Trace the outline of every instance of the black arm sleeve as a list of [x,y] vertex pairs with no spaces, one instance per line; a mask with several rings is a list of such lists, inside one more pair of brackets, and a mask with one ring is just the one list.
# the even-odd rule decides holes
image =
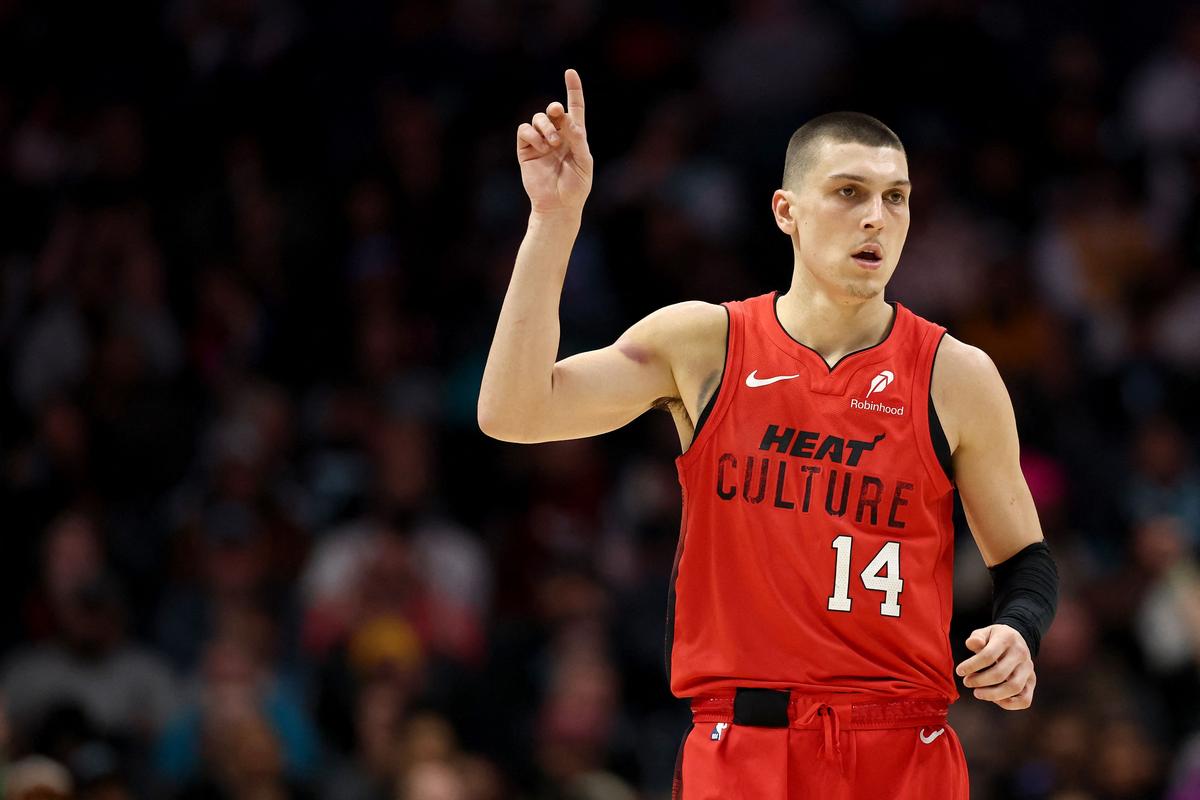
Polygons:
[[1013,556],[989,569],[993,579],[993,624],[1000,623],[1009,625],[1022,634],[1033,656],[1037,655],[1042,637],[1049,628],[1057,607],[1059,577],[1056,565],[1045,542],[1041,541],[1027,546]]

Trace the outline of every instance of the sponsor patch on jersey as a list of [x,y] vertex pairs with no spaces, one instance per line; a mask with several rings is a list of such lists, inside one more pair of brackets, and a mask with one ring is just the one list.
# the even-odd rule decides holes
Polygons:
[[889,370],[881,370],[872,380],[863,399],[851,398],[849,403],[850,407],[859,410],[871,411],[896,416],[903,416],[906,408],[902,405],[892,405],[876,400],[869,400],[873,394],[877,396],[885,391],[895,380],[895,374]]

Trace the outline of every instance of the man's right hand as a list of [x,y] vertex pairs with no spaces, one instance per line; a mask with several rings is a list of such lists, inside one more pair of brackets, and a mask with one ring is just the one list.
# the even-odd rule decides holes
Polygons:
[[557,101],[551,103],[544,113],[535,114],[530,123],[522,123],[517,130],[517,153],[523,184],[535,213],[580,212],[591,187],[593,171],[593,160],[587,144],[584,120],[584,98],[580,77],[574,69],[567,69],[565,74],[567,108]]

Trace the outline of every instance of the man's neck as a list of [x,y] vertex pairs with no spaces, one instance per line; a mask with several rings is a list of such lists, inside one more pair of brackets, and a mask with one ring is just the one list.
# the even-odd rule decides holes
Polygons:
[[777,299],[776,309],[780,323],[792,338],[819,353],[829,365],[833,365],[844,356],[880,343],[886,336],[893,322],[894,310],[884,299],[882,293],[870,299],[849,303],[837,301],[815,287],[800,286],[794,279],[791,288]]

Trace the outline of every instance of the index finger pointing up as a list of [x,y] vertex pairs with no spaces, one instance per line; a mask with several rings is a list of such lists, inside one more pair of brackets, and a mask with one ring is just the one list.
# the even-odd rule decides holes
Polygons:
[[568,112],[572,119],[580,126],[584,126],[584,98],[581,80],[576,69],[566,69],[565,76]]

